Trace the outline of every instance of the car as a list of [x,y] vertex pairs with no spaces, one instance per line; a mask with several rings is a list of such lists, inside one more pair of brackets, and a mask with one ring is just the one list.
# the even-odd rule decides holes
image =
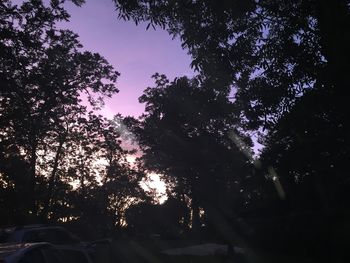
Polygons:
[[8,243],[0,244],[0,263],[65,263],[65,262],[60,252],[52,245],[48,243],[42,242],[40,243]]
[[0,231],[0,239],[2,242],[21,243],[37,243],[44,242],[56,245],[56,249],[65,250],[65,252],[73,255],[75,252],[79,251],[84,254],[88,254],[91,259],[95,262],[102,262],[106,263],[113,262],[114,255],[112,249],[112,243],[110,239],[102,239],[90,242],[84,242],[75,235],[64,228],[60,226],[34,225],[28,225],[24,226],[10,227],[5,228]]
[[92,259],[84,249],[72,246],[57,246],[44,242],[38,243],[8,243],[0,244],[0,263],[93,263]]
[[47,242],[53,244],[59,245],[64,244],[77,244],[82,243],[80,239],[76,236],[71,233],[64,228],[59,226],[32,225],[26,225],[28,226],[11,227],[3,229],[3,240],[10,243],[26,243]]

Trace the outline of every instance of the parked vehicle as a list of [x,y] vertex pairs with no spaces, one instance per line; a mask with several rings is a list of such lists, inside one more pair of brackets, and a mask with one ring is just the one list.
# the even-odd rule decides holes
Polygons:
[[6,228],[2,231],[4,236],[3,238],[6,242],[13,243],[27,243],[46,242],[59,245],[64,244],[77,244],[82,243],[79,238],[68,231],[65,228],[57,226],[33,225],[27,225],[29,226],[13,227]]
[[[42,242],[43,243],[22,243],[10,244],[8,243],[0,244],[0,263],[66,263],[63,258],[61,253],[51,244]],[[90,263],[89,261],[84,263]]]
[[[0,230],[0,242],[17,243],[39,243],[44,242],[56,245],[55,248],[60,250],[64,250],[66,254],[74,256],[77,258],[79,253],[82,260],[85,256],[81,254],[87,254],[90,258],[81,262],[90,262],[92,258],[94,262],[98,262],[111,263],[113,260],[113,254],[111,240],[107,239],[103,239],[90,242],[83,242],[76,236],[64,228],[59,226],[31,225],[15,227],[10,227]],[[65,263],[69,262],[69,259],[65,259]],[[80,262],[76,260],[73,262]]]

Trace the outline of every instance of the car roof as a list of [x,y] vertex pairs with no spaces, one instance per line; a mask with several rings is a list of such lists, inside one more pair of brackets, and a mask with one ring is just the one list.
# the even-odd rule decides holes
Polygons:
[[6,256],[14,253],[20,250],[30,246],[30,244],[26,243],[18,244],[6,243],[4,244],[0,244],[0,258],[2,258]]
[[65,232],[69,232],[66,229],[60,226],[54,226],[42,225],[36,224],[38,225],[27,225],[21,226],[7,227],[0,230],[0,234],[4,237],[2,239],[6,240],[8,242],[21,242],[23,235],[28,232],[46,230],[60,230]]
[[26,251],[36,247],[46,246],[50,246],[50,244],[45,242],[42,242],[38,243],[6,243],[0,244],[0,259],[2,259],[10,255],[17,253],[25,252]]
[[50,226],[39,224],[34,224],[30,225],[16,226],[12,226],[4,227],[0,228],[0,234],[3,235],[10,235],[14,233],[14,232],[30,230],[37,229],[57,228],[61,228],[63,227],[55,226]]

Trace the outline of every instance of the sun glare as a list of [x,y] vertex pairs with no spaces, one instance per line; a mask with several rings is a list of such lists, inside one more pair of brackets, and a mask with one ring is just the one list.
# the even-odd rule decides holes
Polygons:
[[166,190],[166,186],[164,182],[161,179],[159,174],[151,173],[149,173],[146,180],[143,180],[141,183],[141,187],[147,191],[154,191],[156,196],[155,197],[156,200],[160,203],[164,203],[167,199]]

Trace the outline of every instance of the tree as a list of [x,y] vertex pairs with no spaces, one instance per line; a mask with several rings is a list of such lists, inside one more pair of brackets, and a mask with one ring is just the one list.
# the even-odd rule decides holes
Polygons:
[[[38,214],[39,181],[45,181],[49,177],[49,196],[52,192],[52,183],[57,173],[57,166],[62,154],[64,144],[77,115],[86,113],[86,107],[79,106],[81,94],[86,93],[90,104],[95,107],[100,106],[104,96],[110,96],[118,91],[115,86],[115,82],[119,74],[102,56],[86,51],[80,51],[82,47],[78,40],[78,36],[69,30],[60,30],[56,28],[55,23],[70,18],[58,1],[52,1],[47,7],[41,1],[31,0],[24,3],[20,6],[13,6],[10,1],[5,1],[0,4],[0,22],[1,26],[0,41],[1,54],[0,61],[0,81],[1,85],[0,98],[0,138],[2,145],[1,158],[7,161],[1,172],[1,177],[7,187],[16,188],[16,177],[21,178],[23,189],[22,193],[29,205],[24,210],[34,215]],[[47,153],[47,148],[51,148],[52,158],[45,156],[47,161],[46,166],[41,164],[40,154]],[[21,170],[10,168],[15,164],[13,158],[26,165],[26,169]]]
[[316,211],[323,211],[328,212],[340,209],[345,211],[348,204],[348,199],[347,190],[349,183],[347,176],[343,173],[347,172],[346,161],[350,156],[348,149],[350,140],[347,129],[343,125],[344,121],[338,122],[339,115],[337,116],[333,110],[329,108],[323,93],[319,91],[312,91],[307,94],[298,101],[292,111],[284,116],[273,131],[268,136],[266,142],[268,146],[264,150],[262,154],[263,163],[276,167],[277,174],[281,177],[283,187],[284,187],[291,206],[291,210],[295,212]]
[[310,89],[324,86],[337,92],[331,98],[336,99],[341,96],[343,88],[350,85],[346,76],[349,53],[348,46],[350,41],[349,24],[349,9],[347,0],[338,0],[331,3],[324,1],[300,0],[291,2],[285,1],[253,1],[229,0],[218,3],[211,1],[157,1],[141,0],[137,1],[115,1],[120,17],[127,20],[132,19],[137,23],[141,21],[147,21],[153,26],[161,26],[167,29],[172,36],[180,35],[184,48],[188,49],[193,59],[192,65],[201,72],[205,77],[224,84],[218,88],[226,90],[231,83],[237,90],[236,96],[237,104],[245,117],[247,128],[254,129],[261,127],[269,128],[274,125],[282,115],[293,107],[296,98],[301,96]]
[[[137,21],[148,21],[151,25],[165,27],[172,36],[180,36],[184,48],[188,49],[193,59],[192,65],[201,73],[202,77],[217,84],[214,89],[228,93],[232,86],[235,92],[235,107],[240,115],[240,127],[246,131],[253,130],[260,134],[259,138],[267,147],[263,158],[265,167],[274,167],[282,177],[282,184],[296,185],[301,177],[311,182],[305,190],[320,183],[329,199],[339,200],[345,193],[338,195],[335,190],[341,182],[347,185],[346,172],[347,168],[341,163],[349,157],[349,134],[350,125],[346,107],[349,98],[344,91],[350,84],[347,75],[348,67],[350,36],[349,28],[350,22],[349,2],[345,0],[327,1],[302,0],[294,1],[221,1],[220,4],[212,1],[141,1],[115,1],[120,18]],[[327,181],[332,180],[333,188]]]
[[102,185],[101,189],[105,200],[108,213],[112,219],[112,226],[118,228],[124,227],[126,223],[125,218],[125,212],[127,208],[134,204],[147,199],[147,197],[143,189],[141,188],[140,183],[145,176],[142,170],[138,167],[129,163],[126,156],[135,154],[135,151],[131,150],[126,150],[121,147],[122,142],[121,138],[126,135],[122,127],[123,125],[123,119],[121,115],[116,115],[113,119],[105,124],[103,135],[104,140],[101,146],[102,152],[102,157],[107,163],[102,179]]
[[160,234],[164,238],[169,238],[177,237],[182,234],[181,217],[181,213],[182,205],[180,201],[171,197],[162,204],[153,204],[149,202],[141,202],[137,204],[131,206],[127,209],[126,214],[126,218],[128,225],[128,229],[138,234]]
[[[225,95],[216,92],[205,84],[195,79],[179,78],[170,83],[164,75],[154,75],[157,87],[145,89],[144,95],[140,97],[140,102],[146,103],[146,111],[141,120],[140,126],[135,131],[140,146],[143,153],[143,161],[146,169],[173,177],[178,186],[176,196],[182,199],[182,202],[187,202],[185,196],[191,200],[192,218],[192,229],[198,229],[200,225],[199,219],[201,207],[208,214],[207,218],[211,219],[210,214],[213,209],[218,209],[220,214],[224,217],[232,217],[233,208],[237,212],[245,206],[244,200],[248,193],[242,193],[243,183],[250,175],[252,165],[249,160],[240,150],[233,140],[228,137],[228,133],[235,132],[237,136],[241,133],[235,128],[236,120],[231,103]],[[251,143],[248,138],[244,138],[247,143]]]
[[[180,36],[184,48],[187,48],[193,59],[192,66],[200,72],[203,78],[216,84],[211,88],[227,94],[233,88],[235,101],[234,105],[240,116],[240,127],[246,131],[258,131],[260,142],[266,146],[261,156],[261,169],[257,173],[268,179],[269,185],[263,180],[260,185],[260,192],[266,204],[256,203],[254,208],[267,218],[276,215],[285,217],[279,221],[279,225],[288,230],[280,231],[281,240],[291,241],[294,234],[295,244],[303,244],[300,239],[307,240],[306,230],[316,230],[319,239],[316,243],[322,248],[316,254],[323,255],[337,246],[325,245],[333,241],[319,241],[326,236],[335,233],[335,226],[347,221],[349,179],[346,164],[350,156],[349,145],[350,124],[347,114],[347,106],[349,98],[346,91],[350,83],[347,73],[349,69],[350,21],[349,0],[326,1],[302,0],[293,1],[273,0],[245,1],[241,0],[213,1],[157,1],[139,0],[137,1],[114,1],[122,19],[138,21],[147,21],[153,26],[163,26],[173,37]],[[305,215],[301,220],[295,215]],[[295,220],[295,225],[286,223]],[[344,246],[348,241],[342,240]],[[334,240],[341,240],[335,236]]]

